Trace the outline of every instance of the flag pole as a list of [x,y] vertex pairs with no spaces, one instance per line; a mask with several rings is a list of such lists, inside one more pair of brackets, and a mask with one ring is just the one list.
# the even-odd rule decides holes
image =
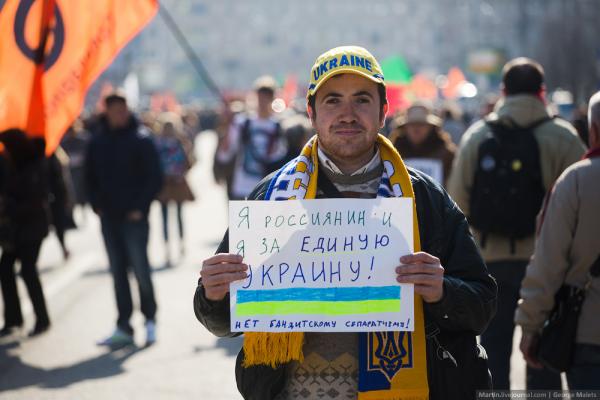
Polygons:
[[189,42],[166,7],[159,3],[159,13],[169,29],[183,50],[198,74],[210,91],[215,95],[225,104],[226,100],[218,87],[191,46]]
[[55,12],[55,0],[44,0],[42,7],[42,13],[40,23],[40,28],[39,45],[35,52],[34,59],[35,70],[33,79],[33,83],[30,95],[30,101],[27,120],[26,132],[31,135],[45,137],[46,133],[46,125],[44,97],[44,92],[42,79],[45,71],[46,46],[48,41],[50,30],[50,24]]

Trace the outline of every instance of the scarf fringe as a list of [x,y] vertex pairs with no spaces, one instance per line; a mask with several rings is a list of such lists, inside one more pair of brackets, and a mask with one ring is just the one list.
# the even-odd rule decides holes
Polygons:
[[301,332],[279,333],[253,332],[247,332],[244,336],[244,342],[243,347],[245,356],[242,366],[245,368],[256,365],[267,365],[273,368],[291,361],[303,362],[303,354],[302,349],[304,341],[304,334]]
[[389,390],[383,390],[364,392],[359,392],[358,396],[358,400],[429,400],[429,389],[406,389],[402,390],[396,389]]

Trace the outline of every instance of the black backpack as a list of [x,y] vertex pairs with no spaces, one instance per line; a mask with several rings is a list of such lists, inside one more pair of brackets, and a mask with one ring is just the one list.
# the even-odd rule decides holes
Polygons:
[[491,233],[507,237],[510,241],[511,253],[515,252],[515,240],[531,236],[535,231],[535,222],[545,194],[542,178],[539,148],[533,132],[535,128],[551,119],[545,118],[527,127],[508,127],[497,122],[486,121],[490,131],[479,147],[477,166],[471,191],[469,223],[482,233],[481,246],[485,247],[486,236]]

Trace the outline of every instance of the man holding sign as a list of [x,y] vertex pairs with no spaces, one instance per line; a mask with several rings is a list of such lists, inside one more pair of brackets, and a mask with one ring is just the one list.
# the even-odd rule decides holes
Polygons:
[[[425,175],[406,167],[390,142],[378,133],[388,108],[383,74],[377,61],[367,50],[355,46],[337,47],[320,56],[313,67],[307,96],[309,116],[317,133],[294,160],[264,179],[248,198],[252,200],[303,200],[270,204],[268,212],[250,203],[230,204],[231,239],[227,234],[215,256],[204,260],[194,302],[196,317],[216,336],[234,336],[244,331],[244,346],[237,359],[236,374],[239,389],[245,399],[312,399],[316,398],[373,399],[475,399],[475,390],[489,388],[489,377],[484,353],[474,338],[484,330],[496,309],[496,287],[479,254],[462,213],[440,186]],[[255,238],[266,232],[274,233],[256,250],[250,246],[258,240],[243,231],[261,227]],[[384,317],[396,310],[409,311],[414,318],[403,320]],[[294,246],[299,258],[285,262],[276,258]],[[337,207],[322,199],[343,197],[357,200],[336,200]],[[300,313],[315,316],[303,319],[290,318]],[[387,266],[389,253],[395,254],[395,262]],[[288,230],[274,231],[287,223]],[[266,257],[257,262],[256,254]],[[352,320],[353,313],[363,317]],[[398,202],[390,209],[388,202]],[[379,317],[371,318],[373,309]]]

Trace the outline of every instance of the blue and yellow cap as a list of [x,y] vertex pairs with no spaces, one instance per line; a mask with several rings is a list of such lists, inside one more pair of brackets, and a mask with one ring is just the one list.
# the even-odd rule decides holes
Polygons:
[[310,82],[307,93],[307,98],[315,94],[319,87],[331,77],[343,73],[351,73],[363,76],[379,84],[385,85],[383,72],[378,62],[372,54],[367,50],[358,46],[340,46],[332,49],[324,53],[317,58],[311,70]]

